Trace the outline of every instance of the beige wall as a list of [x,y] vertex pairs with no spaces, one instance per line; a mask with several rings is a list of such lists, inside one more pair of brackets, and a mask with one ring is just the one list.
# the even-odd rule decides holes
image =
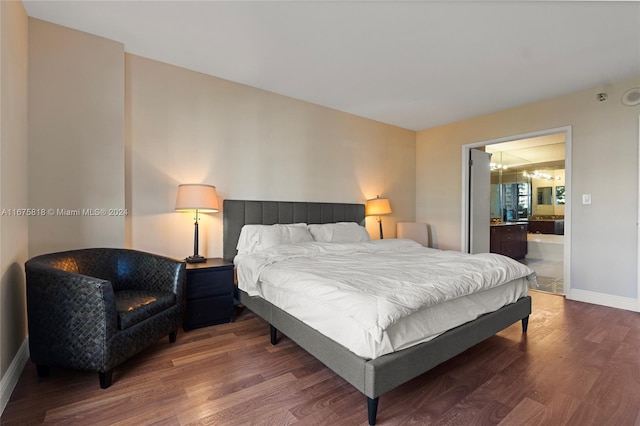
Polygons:
[[[7,371],[20,349],[26,336],[25,282],[23,268],[28,255],[28,222],[26,216],[16,216],[14,209],[26,208],[28,204],[27,195],[27,136],[28,26],[27,16],[21,2],[11,2],[1,1],[0,7],[0,205],[3,212],[0,218],[0,388],[11,390],[17,377],[8,377]],[[3,392],[0,412],[8,400],[9,395]],[[15,369],[22,369],[20,364]],[[13,373],[20,374],[19,370]]]
[[[619,99],[627,89],[640,86],[640,77],[520,107],[419,132],[417,136],[417,165],[416,220],[431,223],[434,231],[434,239],[441,248],[459,249],[461,244],[462,145],[572,125],[571,212],[572,239],[571,284],[573,289],[631,299],[637,299],[638,235],[637,225],[638,211],[638,124],[640,108],[624,106]],[[593,204],[581,205],[581,194],[592,193]],[[608,92],[608,101],[598,102],[595,95],[600,92]]]
[[[175,257],[185,257],[193,252],[193,215],[173,212],[177,187],[181,183],[204,183],[216,185],[220,199],[241,199],[340,202],[363,202],[378,195],[390,197],[394,214],[383,218],[385,236],[395,236],[395,223],[400,220],[412,221],[415,213],[415,132],[402,129],[144,58],[126,54],[127,108],[127,184],[130,244],[133,248],[158,252]],[[222,256],[222,213],[202,215],[200,255]],[[371,236],[378,239],[377,222],[371,218],[366,221]]]
[[[48,252],[76,248],[103,246],[123,247],[125,241],[124,216],[108,216],[97,210],[98,216],[90,216],[82,209],[123,209],[125,204],[124,181],[124,46],[120,43],[39,20],[29,18],[29,207],[45,209],[47,215],[30,217],[29,252],[31,256]],[[65,210],[81,215],[66,216]]]

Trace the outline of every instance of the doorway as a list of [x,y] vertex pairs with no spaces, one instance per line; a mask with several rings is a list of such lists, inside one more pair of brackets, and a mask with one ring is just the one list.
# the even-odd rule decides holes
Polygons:
[[[525,230],[521,238],[526,240],[526,251],[511,256],[534,269],[539,277],[539,290],[557,294],[570,294],[570,211],[571,127],[564,127],[556,129],[479,142],[463,146],[463,161],[468,158],[472,149],[481,149],[491,154],[491,162],[487,177],[491,182],[490,218],[485,225],[487,229],[491,228],[491,235],[499,236],[501,227],[516,227]],[[476,203],[472,198],[473,187],[469,182],[469,167],[463,167],[463,247],[469,252],[474,238],[469,224],[472,220],[469,212]],[[492,240],[491,251],[495,252],[496,246]]]

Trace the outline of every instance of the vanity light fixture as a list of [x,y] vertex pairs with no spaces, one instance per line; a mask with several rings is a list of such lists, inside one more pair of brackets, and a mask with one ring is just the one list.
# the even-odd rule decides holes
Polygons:
[[496,163],[490,163],[490,169],[491,171],[498,170],[507,170],[509,166],[507,165],[500,164]]
[[206,258],[198,254],[199,238],[198,228],[199,212],[218,212],[218,200],[215,186],[200,184],[181,184],[178,188],[175,209],[176,211],[191,212],[195,212],[194,235],[194,254],[185,259],[187,263],[199,263],[206,262]]
[[559,176],[553,176],[546,173],[544,173],[537,171],[530,173],[525,171],[523,174],[524,177],[529,177],[533,179],[548,180],[559,180],[562,178]]
[[367,200],[365,208],[365,216],[378,216],[380,239],[383,239],[383,230],[380,216],[392,213],[390,203],[388,198],[381,198],[378,196],[374,199]]

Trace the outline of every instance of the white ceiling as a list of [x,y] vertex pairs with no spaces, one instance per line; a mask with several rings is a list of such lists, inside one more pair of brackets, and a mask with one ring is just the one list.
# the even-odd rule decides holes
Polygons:
[[228,1],[27,1],[23,4],[30,16],[122,42],[128,52],[409,129],[420,130],[633,77],[640,76],[640,2],[591,2],[377,1]]

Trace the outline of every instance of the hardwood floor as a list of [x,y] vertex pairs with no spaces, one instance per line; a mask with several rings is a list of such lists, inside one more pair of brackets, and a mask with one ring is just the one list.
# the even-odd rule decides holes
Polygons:
[[[96,373],[52,369],[49,378],[39,379],[32,363],[28,363],[0,420],[2,425],[62,424],[67,425],[288,425],[366,425],[366,401],[364,396],[285,337],[277,346],[270,346],[268,325],[245,309],[233,323],[179,333],[177,342],[171,345],[164,339],[115,370],[112,387],[100,390]],[[523,336],[519,323],[380,398],[378,425],[640,425],[640,314],[566,300],[560,296],[531,291],[533,305],[528,334]]]

